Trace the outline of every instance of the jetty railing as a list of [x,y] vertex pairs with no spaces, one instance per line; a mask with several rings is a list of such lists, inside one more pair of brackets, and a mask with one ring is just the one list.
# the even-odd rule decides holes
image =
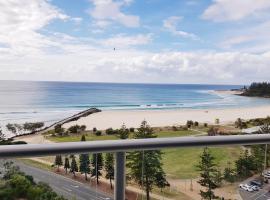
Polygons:
[[245,135],[223,136],[212,136],[190,137],[180,137],[162,138],[140,139],[114,140],[82,142],[72,142],[48,144],[38,144],[16,145],[0,146],[0,158],[14,158],[18,157],[41,156],[61,154],[87,153],[91,153],[114,152],[116,160],[115,163],[115,176],[114,199],[119,200],[125,200],[125,162],[126,156],[124,152],[136,150],[151,150],[169,148],[202,147],[234,145],[243,145],[266,144],[270,143],[270,134],[255,134],[253,135]]

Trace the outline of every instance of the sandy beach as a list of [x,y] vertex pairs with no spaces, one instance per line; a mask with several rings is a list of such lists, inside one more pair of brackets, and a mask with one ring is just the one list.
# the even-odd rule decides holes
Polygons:
[[128,127],[138,127],[143,119],[147,120],[151,126],[156,127],[177,125],[181,125],[185,124],[187,120],[197,121],[200,123],[204,123],[215,124],[215,119],[219,119],[221,124],[233,122],[238,118],[247,119],[263,117],[267,117],[270,113],[270,106],[260,106],[262,107],[240,108],[216,109],[202,109],[168,110],[154,110],[132,111],[123,110],[123,111],[118,110],[116,111],[103,111],[99,113],[96,113],[80,119],[78,121],[69,123],[64,125],[65,128],[69,127],[75,124],[86,125],[88,130],[90,130],[94,127],[103,130],[110,127],[115,128],[119,128],[124,123]]

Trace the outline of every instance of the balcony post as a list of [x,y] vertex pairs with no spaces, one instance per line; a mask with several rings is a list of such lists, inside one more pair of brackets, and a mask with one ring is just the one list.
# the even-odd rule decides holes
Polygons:
[[115,178],[114,195],[114,199],[117,200],[125,200],[125,166],[126,156],[125,152],[116,152],[115,155]]

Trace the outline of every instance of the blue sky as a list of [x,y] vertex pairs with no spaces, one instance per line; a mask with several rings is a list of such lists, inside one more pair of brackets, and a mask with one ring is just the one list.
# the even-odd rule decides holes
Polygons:
[[270,40],[268,36],[270,28],[270,0],[172,0],[168,1],[160,0],[43,0],[7,0],[0,3],[0,79],[23,80],[89,81],[102,82],[138,82],[171,83],[196,83],[245,84],[254,81],[270,81],[265,72],[269,72],[270,54]]

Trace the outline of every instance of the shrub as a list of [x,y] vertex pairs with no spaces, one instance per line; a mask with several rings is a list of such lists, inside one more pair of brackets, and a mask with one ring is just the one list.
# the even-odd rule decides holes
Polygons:
[[194,126],[198,127],[199,125],[199,124],[196,120],[194,123]]
[[179,130],[178,129],[176,126],[172,126],[172,130],[175,131]]
[[102,134],[102,132],[100,131],[96,131],[95,134],[97,136],[101,136]]
[[204,123],[204,127],[208,127],[208,124],[206,123]]
[[107,135],[111,135],[118,134],[119,130],[117,129],[114,130],[113,128],[107,128],[109,129],[105,129],[107,130],[105,131]]
[[31,123],[27,122],[23,124],[23,129],[26,131],[34,132],[39,129],[41,129],[44,125],[44,123],[43,122],[39,122]]
[[81,125],[80,127],[80,131],[85,131],[86,130],[86,126],[85,125]]
[[194,125],[194,122],[192,120],[189,120],[186,122],[186,126],[189,128]]
[[74,133],[78,133],[79,131],[80,126],[78,125],[74,125],[68,128],[68,130],[69,132]]
[[72,133],[80,133],[86,130],[86,126],[84,125],[80,126],[76,124],[77,125],[74,125],[68,128],[68,131]]

